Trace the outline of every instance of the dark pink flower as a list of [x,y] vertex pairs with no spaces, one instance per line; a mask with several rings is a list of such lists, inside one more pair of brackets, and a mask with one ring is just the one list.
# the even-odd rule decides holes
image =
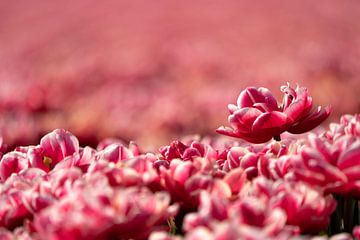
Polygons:
[[232,193],[230,186],[223,180],[219,177],[214,177],[217,173],[213,169],[201,168],[205,165],[197,164],[200,162],[206,162],[206,159],[202,158],[196,158],[194,162],[190,161],[182,161],[178,159],[172,160],[168,169],[160,166],[160,175],[164,189],[169,192],[173,200],[182,204],[182,207],[187,210],[192,210],[197,207],[200,193],[201,190],[206,190],[210,192],[215,192],[219,195],[226,197],[231,197]]
[[306,132],[316,127],[328,117],[330,113],[330,106],[323,109],[312,110],[312,98],[309,96],[306,88],[298,88],[294,89],[289,86],[280,87],[284,94],[283,103],[279,106],[276,100],[268,89],[264,88],[249,87],[240,93],[237,101],[237,105],[230,104],[228,107],[231,114],[228,119],[232,128],[219,127],[216,132],[226,135],[243,139],[253,143],[260,143],[265,142],[274,137],[279,136],[282,132],[286,131],[297,134]]
[[272,202],[271,206],[280,208],[285,210],[287,215],[287,224],[301,227],[300,228],[302,233],[317,233],[322,230],[326,230],[330,220],[330,216],[336,207],[336,202],[332,196],[332,195],[323,196],[323,193],[301,182],[284,182],[276,187],[276,196]]
[[319,138],[312,134],[309,138],[309,146],[305,147],[301,152],[301,157],[294,158],[292,162],[295,175],[299,180],[305,181],[312,185],[316,185],[322,187],[327,192],[336,193],[342,195],[349,196],[360,197],[360,188],[359,184],[360,178],[360,139],[350,135],[347,135],[337,138],[333,143],[324,138]]
[[263,177],[259,177],[254,179],[249,189],[244,189],[243,195],[248,195],[256,197],[258,199],[265,199],[265,205],[271,208],[279,208],[285,211],[287,218],[287,224],[299,227],[302,233],[316,233],[322,230],[325,230],[330,220],[330,216],[335,209],[337,203],[331,195],[324,195],[323,191],[319,190],[299,181],[296,182],[292,181],[290,182],[281,180],[275,181],[268,180]]
[[285,179],[289,180],[294,178],[292,168],[292,164],[293,158],[300,157],[296,155],[286,155],[282,156],[279,158],[272,158],[272,157],[268,155],[264,155],[262,156],[261,156],[258,163],[258,167],[259,175],[263,176],[269,179],[275,179],[273,180],[281,179]]
[[185,144],[179,141],[174,141],[168,146],[164,146],[159,149],[159,151],[165,160],[169,161],[173,159],[177,158],[185,160],[190,160],[195,157],[203,157],[212,159],[216,159],[217,155],[217,153],[209,144],[205,144],[197,141],[191,141],[189,145],[185,145]]
[[250,179],[254,178],[258,175],[258,171],[257,166],[259,157],[263,154],[261,153],[257,153],[251,152],[247,149],[242,147],[233,147],[228,150],[228,151],[226,160],[219,160],[218,162],[219,164],[221,169],[227,172],[231,170],[231,169],[240,168],[244,169],[246,173],[247,178]]

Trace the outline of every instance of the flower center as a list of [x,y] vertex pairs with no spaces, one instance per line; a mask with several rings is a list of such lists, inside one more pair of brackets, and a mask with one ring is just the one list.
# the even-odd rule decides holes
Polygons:
[[50,170],[51,162],[52,164],[52,159],[49,157],[44,156],[43,158],[43,162],[45,166],[46,165]]

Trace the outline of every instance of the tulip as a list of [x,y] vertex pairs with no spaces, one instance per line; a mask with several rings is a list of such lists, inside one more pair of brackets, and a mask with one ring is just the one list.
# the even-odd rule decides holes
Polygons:
[[301,158],[294,158],[292,163],[295,175],[298,179],[309,183],[309,184],[322,187],[326,192],[335,193],[344,196],[350,196],[360,198],[360,189],[359,185],[360,177],[359,171],[360,167],[360,139],[350,135],[346,135],[338,138],[332,143],[328,140],[324,138],[319,138],[312,134],[309,138],[309,146],[305,147],[301,152]]
[[45,171],[49,171],[55,167],[55,165],[66,158],[75,154],[79,154],[79,143],[76,137],[72,134],[62,129],[57,129],[52,132],[44,136],[41,140],[39,145],[35,147],[30,147],[27,152],[28,156],[31,166],[39,168]]
[[179,141],[174,141],[168,146],[164,146],[159,149],[159,151],[165,160],[170,161],[173,159],[177,158],[185,160],[191,160],[195,157],[204,157],[210,159],[216,159],[217,157],[217,152],[208,144],[201,143],[197,141],[191,141],[190,145],[185,145],[185,144]]
[[26,154],[19,152],[14,151],[6,154],[3,156],[0,162],[0,181],[5,181],[11,174],[20,172],[21,170],[26,169],[29,167],[29,162],[27,158],[26,159]]
[[219,127],[216,132],[229,136],[240,138],[253,143],[261,143],[269,141],[272,138],[279,139],[281,133],[287,131],[291,133],[298,134],[306,132],[316,127],[328,117],[330,113],[330,106],[322,110],[320,106],[317,110],[312,110],[312,98],[309,96],[306,88],[298,88],[294,89],[289,86],[282,86],[281,89],[284,94],[283,102],[280,106],[269,90],[265,88],[261,88],[249,87],[240,93],[237,101],[237,105],[230,104],[228,107],[230,114],[228,119],[232,128]]

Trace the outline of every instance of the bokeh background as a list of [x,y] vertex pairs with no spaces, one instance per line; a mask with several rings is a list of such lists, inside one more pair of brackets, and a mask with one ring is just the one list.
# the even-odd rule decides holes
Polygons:
[[116,137],[126,140],[135,140],[145,147],[157,147],[181,136],[191,134],[212,135],[217,127],[227,123],[227,104],[235,102],[240,90],[249,85],[267,87],[280,98],[280,86],[289,81],[293,86],[297,83],[308,88],[316,104],[333,106],[332,120],[337,120],[341,114],[360,112],[360,4],[359,0],[333,1],[326,0],[280,1],[241,1],[237,0],[221,1],[164,0],[56,1],[18,0],[14,1],[0,1],[0,132],[4,142],[11,146],[37,143],[42,135],[56,128],[64,128],[73,132],[83,144],[95,145],[99,140],[108,137]]

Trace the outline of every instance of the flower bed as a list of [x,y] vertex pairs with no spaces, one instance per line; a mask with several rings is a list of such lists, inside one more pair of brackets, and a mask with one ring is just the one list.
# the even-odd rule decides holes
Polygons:
[[[6,152],[3,142],[1,146],[0,177],[0,239],[150,239],[154,240],[177,239],[311,239],[360,239],[360,216],[358,200],[360,196],[360,115],[343,115],[339,123],[333,123],[325,130],[312,130],[329,116],[331,108],[313,110],[312,100],[305,88],[292,89],[289,85],[282,88],[285,95],[280,105],[266,88],[247,88],[240,94],[237,105],[229,105],[230,114],[229,121],[232,128],[219,128],[218,132],[238,138],[234,140],[227,137],[186,138],[174,141],[155,152],[145,152],[133,142],[126,144],[116,139],[106,139],[98,144],[96,149],[87,146],[81,147],[76,136],[65,130],[57,129],[42,137],[39,144],[32,146],[18,146],[12,151]],[[301,135],[292,135],[285,132],[302,133],[312,131]]]

